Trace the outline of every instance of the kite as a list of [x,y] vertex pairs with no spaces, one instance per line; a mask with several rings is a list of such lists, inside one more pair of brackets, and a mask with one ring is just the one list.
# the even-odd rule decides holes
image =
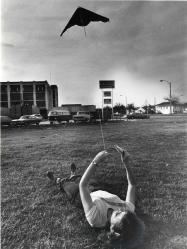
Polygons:
[[86,26],[91,22],[98,22],[96,21],[108,22],[109,20],[109,18],[102,16],[89,10],[85,9],[81,7],[78,7],[72,16],[68,23],[65,27],[60,36],[62,36],[65,31],[69,28],[75,25],[81,26],[85,27]]

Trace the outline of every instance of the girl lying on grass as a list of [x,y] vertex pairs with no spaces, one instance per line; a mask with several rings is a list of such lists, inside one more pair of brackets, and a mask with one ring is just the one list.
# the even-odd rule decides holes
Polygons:
[[114,147],[120,154],[122,163],[126,171],[128,186],[126,196],[126,200],[121,200],[118,196],[102,190],[93,191],[93,189],[90,189],[90,180],[93,175],[97,166],[98,168],[105,157],[106,158],[109,154],[106,150],[99,152],[95,157],[88,167],[83,175],[80,180],[80,175],[75,175],[76,168],[74,164],[71,165],[71,176],[67,179],[63,179],[57,178],[55,179],[52,172],[48,172],[48,177],[59,185],[62,190],[64,190],[70,200],[74,200],[79,190],[82,205],[85,213],[86,218],[91,227],[104,228],[109,229],[108,238],[112,245],[125,245],[125,248],[133,248],[140,244],[142,237],[144,229],[144,225],[142,221],[138,218],[135,212],[135,182],[129,164],[129,153],[116,145]]

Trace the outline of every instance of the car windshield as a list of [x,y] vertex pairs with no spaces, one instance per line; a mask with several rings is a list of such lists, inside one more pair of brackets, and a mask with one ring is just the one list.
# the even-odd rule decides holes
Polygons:
[[28,119],[30,117],[28,116],[21,116],[20,119]]
[[79,112],[79,114],[90,114],[87,112]]

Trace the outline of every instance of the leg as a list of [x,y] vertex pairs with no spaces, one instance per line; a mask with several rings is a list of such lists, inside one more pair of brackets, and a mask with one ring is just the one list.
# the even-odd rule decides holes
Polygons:
[[71,171],[70,178],[75,175],[76,175],[76,167],[74,163],[72,163],[70,167],[71,167]]
[[74,202],[79,192],[79,184],[75,182],[64,182],[61,186],[62,189],[63,187],[63,190],[66,194],[69,201],[72,203]]
[[71,167],[70,176],[62,179],[63,178],[58,178],[54,176],[54,172],[50,171],[46,172],[48,173],[46,174],[49,179],[56,184],[58,184],[63,181],[75,181],[76,179],[81,177],[81,175],[77,175],[76,172],[76,167],[74,163],[72,163],[70,167]]
[[[70,176],[65,178],[55,177],[53,172],[52,171],[48,171],[47,173],[47,177],[55,184],[56,184],[61,191],[66,193],[68,200],[72,203],[73,203],[78,195],[79,191],[79,183],[82,176],[83,175],[76,174],[76,167],[74,163],[72,163],[70,167],[71,168],[70,175]],[[97,185],[95,181],[90,181],[89,188],[90,192],[97,190]]]
[[70,176],[65,178],[55,177],[53,172],[52,171],[48,171],[47,173],[47,177],[55,184],[56,184],[61,191],[66,193],[67,197],[70,202],[74,202],[75,199],[79,191],[79,184],[78,186],[81,176],[82,175],[76,175],[76,167],[74,163],[72,163],[71,166],[71,171]]
[[48,173],[47,171],[47,177],[55,184],[56,184],[61,191],[66,193],[67,197],[70,202],[74,202],[75,199],[79,191],[79,185],[78,185],[80,180],[80,176],[74,175],[74,176],[70,178],[71,177],[64,178],[54,177],[54,176],[53,172],[49,171]]
[[52,171],[48,171],[47,174],[46,174],[49,179],[54,183],[56,183],[56,179],[58,178],[54,177],[54,173]]

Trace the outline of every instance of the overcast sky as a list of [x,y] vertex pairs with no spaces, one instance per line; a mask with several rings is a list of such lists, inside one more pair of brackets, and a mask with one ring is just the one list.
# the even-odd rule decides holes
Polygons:
[[[140,106],[146,103],[152,104],[160,102],[169,95],[169,84],[159,82],[161,78],[172,82],[172,93],[183,101],[187,101],[187,93],[186,89],[187,81],[187,2],[175,2],[113,1],[74,1],[52,0],[34,0],[30,1],[20,0],[3,0],[1,5],[2,37],[1,42],[2,56],[1,81],[17,81],[48,80],[49,83],[58,85],[59,95],[59,105],[74,103],[101,105],[101,92],[99,88],[99,80],[115,80],[114,99],[114,104],[119,102],[125,104],[125,96],[128,102]],[[60,37],[61,32],[78,6],[83,7],[109,18],[110,22],[106,23],[100,22],[90,23],[86,28],[86,38],[82,27],[76,26],[69,29]]]

